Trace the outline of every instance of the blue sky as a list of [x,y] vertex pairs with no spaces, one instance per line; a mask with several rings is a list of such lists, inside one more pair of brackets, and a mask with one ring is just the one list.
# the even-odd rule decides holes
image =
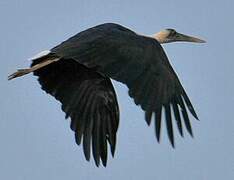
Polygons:
[[[135,179],[154,179],[209,180],[234,179],[234,121],[233,117],[234,91],[233,79],[234,75],[233,41],[234,23],[233,1],[229,0],[198,1],[175,1],[169,0],[159,1],[151,0],[147,1],[93,0],[49,1],[43,0],[37,1],[27,0],[23,1],[9,0],[0,2],[0,20],[1,24],[0,33],[0,57],[1,61],[0,72],[0,85],[1,89],[0,100],[0,140],[1,144],[0,155],[0,179],[28,180],[33,179],[103,179]],[[64,120],[64,114],[60,109],[60,103],[42,91],[35,77],[29,75],[24,78],[9,82],[7,80],[7,75],[18,68],[27,67],[30,62],[26,59],[43,50],[49,49],[80,31],[103,22],[113,22],[122,24],[139,33],[146,34],[152,34],[164,28],[175,28],[180,32],[204,38],[208,42],[204,44],[176,43],[164,45],[165,50],[196,110],[201,121],[197,121],[191,117],[195,138],[190,138],[188,134],[182,140],[176,132],[176,150],[172,149],[167,138],[164,126],[161,144],[157,143],[154,134],[154,126],[147,127],[142,110],[133,104],[133,100],[128,97],[127,88],[120,83],[114,82],[118,97],[121,113],[116,155],[114,159],[109,157],[107,168],[96,168],[93,161],[86,163],[81,147],[76,146],[73,133],[69,127],[69,121]]]

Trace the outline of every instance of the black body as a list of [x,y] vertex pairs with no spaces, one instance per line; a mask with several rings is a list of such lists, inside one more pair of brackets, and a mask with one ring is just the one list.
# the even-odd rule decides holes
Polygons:
[[[79,33],[61,44],[53,48],[47,57],[53,56],[61,58],[58,62],[53,63],[34,72],[34,75],[39,76],[39,81],[45,91],[53,96],[62,103],[62,109],[71,120],[71,129],[75,132],[77,145],[80,145],[83,136],[83,146],[86,159],[90,160],[90,147],[92,143],[93,156],[98,167],[100,159],[106,167],[107,155],[107,141],[110,144],[112,155],[114,155],[116,140],[116,135],[119,119],[119,112],[118,105],[114,89],[109,78],[119,81],[127,85],[129,89],[129,94],[134,100],[136,104],[141,106],[145,113],[146,122],[150,124],[152,118],[152,114],[155,114],[154,118],[157,141],[159,141],[161,125],[161,113],[164,108],[167,132],[171,143],[174,148],[174,139],[172,123],[172,114],[173,114],[180,133],[183,137],[182,119],[188,131],[192,136],[192,131],[186,106],[194,117],[197,118],[195,111],[178,78],[171,66],[165,53],[161,46],[155,39],[139,35],[132,31],[120,25],[107,23],[91,28]],[[42,59],[34,60],[33,65],[39,63]]]

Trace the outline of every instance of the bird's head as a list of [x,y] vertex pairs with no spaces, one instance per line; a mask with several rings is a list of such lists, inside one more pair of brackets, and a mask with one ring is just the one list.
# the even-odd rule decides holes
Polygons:
[[163,30],[153,35],[153,39],[154,37],[158,42],[162,44],[163,43],[168,43],[180,41],[186,42],[203,43],[207,42],[203,40],[198,38],[194,37],[179,33],[176,30],[172,29],[167,29]]

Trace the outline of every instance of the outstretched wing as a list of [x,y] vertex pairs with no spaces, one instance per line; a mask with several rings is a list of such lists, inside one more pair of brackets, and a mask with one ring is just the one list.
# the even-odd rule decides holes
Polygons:
[[73,59],[89,68],[95,68],[98,72],[116,80],[125,83],[129,89],[129,94],[134,100],[137,105],[139,104],[145,112],[145,119],[149,125],[151,121],[152,114],[155,113],[155,122],[156,134],[158,141],[160,137],[161,119],[161,112],[164,108],[165,114],[166,124],[168,135],[173,147],[174,145],[174,139],[172,123],[172,109],[180,133],[183,137],[182,124],[182,119],[184,119],[185,125],[189,133],[192,135],[192,130],[186,108],[186,106],[194,117],[197,118],[195,111],[176,74],[172,68],[164,51],[159,43],[155,40],[149,37],[141,36],[122,26],[115,24],[104,24],[89,29],[76,35],[52,49],[51,51],[60,57]]
[[[115,92],[110,79],[103,76],[94,71],[91,70],[71,59],[62,59],[57,62],[53,63],[35,71],[33,74],[37,76],[43,90],[53,96],[62,103],[62,109],[66,114],[66,118],[71,117],[71,128],[75,133],[76,144],[80,145],[83,137],[83,148],[86,159],[90,160],[90,155],[91,141],[92,143],[92,150],[94,159],[97,166],[99,165],[100,158],[104,166],[106,166],[107,158],[107,142],[109,142],[112,155],[114,156],[116,141],[116,134],[119,122],[119,110]],[[39,63],[40,59],[34,60],[32,65]]]

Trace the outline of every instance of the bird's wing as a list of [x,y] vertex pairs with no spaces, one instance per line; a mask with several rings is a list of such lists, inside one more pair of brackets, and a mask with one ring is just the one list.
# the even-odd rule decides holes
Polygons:
[[[116,136],[119,120],[119,111],[115,91],[109,78],[104,77],[99,74],[72,60],[65,60],[62,59],[57,62],[53,63],[33,72],[37,76],[43,90],[53,96],[62,103],[62,109],[66,114],[66,118],[71,117],[71,128],[75,133],[76,143],[80,146],[82,137],[83,137],[83,148],[86,159],[90,160],[90,155],[91,141],[92,143],[92,149],[94,160],[98,167],[100,159],[101,159],[104,166],[106,166],[107,158],[107,142],[109,142],[112,155],[114,156],[116,141]],[[39,63],[39,60],[34,60],[32,65]]]
[[71,38],[52,49],[51,51],[57,55],[64,58],[71,58],[84,65],[90,68],[95,68],[98,72],[116,80],[125,83],[129,89],[129,94],[134,100],[137,105],[139,104],[145,112],[145,118],[148,124],[150,124],[153,112],[155,115],[155,124],[156,134],[158,141],[160,137],[161,121],[161,112],[164,108],[168,136],[173,147],[174,145],[174,139],[172,123],[172,110],[173,110],[176,123],[180,133],[183,137],[182,124],[182,118],[188,131],[192,136],[192,130],[186,108],[186,106],[194,117],[197,118],[195,111],[176,74],[171,66],[163,49],[157,41],[149,37],[141,36],[122,26],[114,24],[103,24],[77,34]]

